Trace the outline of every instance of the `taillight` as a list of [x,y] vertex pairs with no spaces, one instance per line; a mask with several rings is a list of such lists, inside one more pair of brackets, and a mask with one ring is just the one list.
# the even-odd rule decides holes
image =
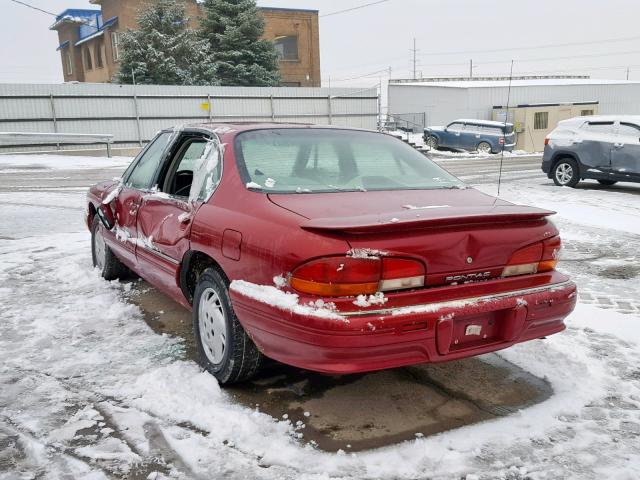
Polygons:
[[528,246],[518,250],[513,254],[504,269],[502,275],[503,277],[543,272],[555,269],[558,262],[558,257],[561,246],[561,241],[559,235]]
[[503,137],[499,139],[499,143],[500,145],[504,145],[505,144],[505,140],[504,137]]
[[547,146],[549,143],[549,138],[547,137],[545,137],[544,142],[544,146]]
[[344,256],[318,258],[306,263],[295,269],[292,273],[290,279],[290,284],[292,288],[300,292],[314,295],[330,297],[341,296],[355,296],[363,294],[373,294],[380,291],[389,291],[420,287],[424,286],[425,268],[421,262],[409,259],[389,257],[379,258],[357,258]]

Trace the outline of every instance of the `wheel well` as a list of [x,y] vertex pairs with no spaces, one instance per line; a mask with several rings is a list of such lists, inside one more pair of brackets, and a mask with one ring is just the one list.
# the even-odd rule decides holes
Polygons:
[[192,303],[197,282],[199,277],[206,268],[215,268],[228,283],[228,278],[218,263],[211,256],[199,251],[190,251],[185,254],[182,263],[182,267],[180,271],[180,287],[188,302]]

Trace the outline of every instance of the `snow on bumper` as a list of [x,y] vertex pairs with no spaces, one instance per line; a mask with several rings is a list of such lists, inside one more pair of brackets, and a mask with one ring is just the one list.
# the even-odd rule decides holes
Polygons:
[[288,308],[232,286],[231,297],[234,309],[245,329],[262,352],[269,357],[282,362],[315,371],[338,374],[362,372],[429,362],[439,362],[477,355],[505,348],[517,343],[550,335],[565,330],[564,318],[574,310],[576,302],[576,287],[573,282],[566,280],[558,283],[472,297],[463,299],[385,308],[315,315],[305,311]]

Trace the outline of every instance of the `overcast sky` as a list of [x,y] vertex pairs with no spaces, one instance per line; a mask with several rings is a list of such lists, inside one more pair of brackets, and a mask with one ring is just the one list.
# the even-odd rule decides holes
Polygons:
[[[474,75],[508,74],[511,59],[515,60],[514,74],[537,73],[588,74],[595,78],[625,79],[630,66],[630,79],[640,80],[640,31],[637,26],[640,15],[640,3],[636,0],[526,0],[518,2],[503,0],[389,0],[383,3],[354,11],[320,18],[321,64],[324,86],[331,76],[331,86],[373,85],[388,77],[387,72],[377,72],[391,67],[393,78],[412,76],[413,37],[417,42],[418,76],[468,75],[470,58],[474,60]],[[0,0],[0,82],[19,82],[58,83],[63,80],[57,46],[57,34],[47,28],[54,22],[52,17],[6,0]],[[260,0],[258,5],[318,9],[321,15],[372,2],[371,0]],[[93,8],[88,0],[24,0],[46,10],[58,13],[67,8]]]

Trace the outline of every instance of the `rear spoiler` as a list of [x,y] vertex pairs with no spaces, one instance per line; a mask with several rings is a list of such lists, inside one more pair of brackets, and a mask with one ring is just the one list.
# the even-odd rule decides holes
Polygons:
[[366,215],[350,217],[336,217],[311,219],[301,225],[304,230],[356,233],[389,232],[396,232],[400,230],[409,230],[439,227],[452,227],[464,225],[506,223],[540,220],[557,212],[532,207],[513,205],[498,205],[491,207],[484,206],[478,207],[453,207],[434,209],[415,209],[381,215]]

